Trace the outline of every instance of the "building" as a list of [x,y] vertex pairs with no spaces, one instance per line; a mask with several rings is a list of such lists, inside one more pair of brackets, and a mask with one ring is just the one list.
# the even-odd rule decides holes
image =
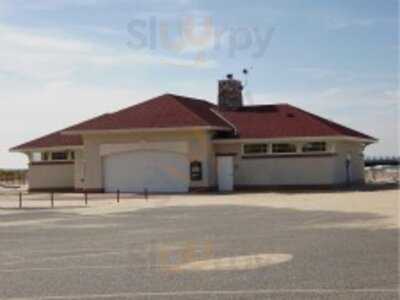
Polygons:
[[296,186],[329,186],[364,182],[364,165],[363,152],[366,146],[378,140],[374,138],[287,104],[243,106],[241,82],[231,76],[219,82],[218,105],[202,100],[170,94],[163,95],[114,113],[105,114],[65,129],[15,147],[11,151],[21,152],[29,156],[29,185],[31,191],[58,190],[70,190],[96,192],[141,192],[145,191],[166,193],[185,192],[196,190],[211,190],[230,191],[236,189],[248,189]]

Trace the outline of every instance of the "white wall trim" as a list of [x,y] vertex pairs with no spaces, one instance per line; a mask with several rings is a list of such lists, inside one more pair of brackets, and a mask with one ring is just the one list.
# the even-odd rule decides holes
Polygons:
[[245,139],[223,139],[213,140],[213,144],[225,144],[248,143],[260,143],[283,142],[295,142],[300,141],[298,142],[319,141],[349,141],[354,142],[365,143],[369,144],[378,142],[378,140],[369,139],[365,139],[353,137],[343,136],[331,136],[309,137],[295,137],[275,138]]
[[84,146],[82,145],[80,146],[57,146],[53,147],[33,148],[26,148],[19,150],[18,149],[14,150],[10,150],[10,152],[15,153],[22,153],[27,154],[31,152],[56,152],[61,151],[76,150],[80,150],[84,148]]
[[100,156],[105,156],[127,152],[142,150],[149,150],[166,151],[178,153],[186,155],[189,151],[189,146],[187,142],[150,142],[143,141],[136,143],[123,143],[105,144],[101,144],[99,152],[100,152]]

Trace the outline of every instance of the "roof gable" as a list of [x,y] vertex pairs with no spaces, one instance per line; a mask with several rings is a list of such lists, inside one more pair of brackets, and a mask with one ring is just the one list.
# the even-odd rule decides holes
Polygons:
[[71,127],[64,131],[74,131],[107,130],[137,129],[196,127],[222,127],[231,128],[228,124],[214,114],[211,109],[216,107],[214,105],[206,101],[169,94],[166,94],[124,109],[111,114],[107,114]]

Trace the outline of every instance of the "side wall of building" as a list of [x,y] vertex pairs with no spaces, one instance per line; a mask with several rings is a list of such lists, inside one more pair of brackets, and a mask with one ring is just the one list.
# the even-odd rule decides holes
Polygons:
[[[365,178],[364,167],[364,157],[363,153],[364,147],[361,143],[347,142],[338,142],[336,146],[338,155],[336,159],[335,178],[336,183],[341,184],[346,182],[348,176],[350,177],[350,181],[354,183],[364,183]],[[349,157],[350,159],[349,174],[347,175],[346,165],[346,161]]]
[[74,186],[76,190],[82,190],[84,187],[85,172],[84,155],[84,151],[82,150],[76,150],[75,153],[74,173]]
[[52,189],[57,190],[70,190],[74,189],[74,165],[71,161],[71,163],[56,163],[32,164],[29,166],[28,177],[29,188],[31,191],[40,190]]
[[[364,163],[362,154],[363,148],[363,144],[352,142],[338,142],[332,144],[332,153],[327,153],[324,155],[286,155],[247,158],[242,156],[240,143],[234,144],[214,144],[216,155],[234,154],[234,183],[236,187],[279,186],[290,186],[301,185],[305,186],[324,185],[334,185],[345,184],[347,180],[346,163],[347,156],[350,152],[351,158],[351,163],[350,174],[351,182],[356,183],[364,182]],[[214,168],[216,174],[216,162]]]

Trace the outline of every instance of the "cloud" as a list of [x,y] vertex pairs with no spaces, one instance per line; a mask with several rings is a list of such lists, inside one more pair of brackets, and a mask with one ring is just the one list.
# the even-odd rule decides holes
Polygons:
[[338,17],[324,17],[323,21],[325,25],[328,29],[336,31],[339,30],[343,30],[351,28],[365,29],[369,29],[374,26],[378,25],[387,24],[397,26],[398,21],[397,18],[388,17],[380,18],[359,18],[355,17],[351,18],[345,18],[336,16]]
[[330,17],[332,18],[326,18],[325,21],[327,28],[333,30],[341,30],[349,28],[368,28],[376,24],[377,21],[374,19],[346,19],[334,18]]
[[34,12],[43,11],[49,12],[63,10],[71,8],[92,8],[94,7],[104,9],[111,6],[115,7],[119,5],[125,8],[128,4],[136,8],[137,6],[150,8],[155,7],[172,8],[178,6],[186,7],[194,1],[192,0],[157,0],[135,1],[135,2],[128,0],[115,0],[111,1],[107,0],[37,0],[33,1],[19,0],[2,0],[3,5],[11,9],[15,9],[16,8]]
[[297,67],[291,68],[291,71],[293,71],[302,75],[304,75],[312,79],[323,79],[334,76],[336,75],[336,71],[332,70],[333,69],[318,67],[309,66],[306,66],[302,67]]
[[0,26],[0,43],[2,46],[2,50],[0,54],[0,72],[12,74],[16,77],[35,80],[64,79],[68,79],[76,73],[87,68],[126,66],[131,64],[142,65],[166,65],[193,68],[215,68],[218,64],[212,60],[199,60],[187,58],[183,58],[179,56],[169,56],[143,51],[135,51],[126,46],[119,48],[111,48],[102,44],[92,42],[73,38],[65,37],[61,34],[22,30],[18,28],[6,26]]
[[44,0],[37,0],[33,1],[17,0],[5,2],[7,6],[7,3],[9,7],[17,7],[20,9],[35,11],[51,11],[60,10],[64,9],[68,7],[84,7],[97,5],[105,1],[101,0]]
[[24,29],[17,27],[0,25],[0,43],[2,47],[0,54],[0,83],[2,87],[0,94],[1,103],[0,118],[7,125],[0,128],[1,141],[0,146],[0,167],[24,167],[26,162],[23,156],[16,154],[9,154],[8,149],[15,145],[47,133],[70,125],[98,114],[119,109],[159,94],[165,92],[158,87],[134,89],[124,89],[108,80],[104,86],[94,82],[98,79],[97,74],[110,73],[110,79],[115,80],[113,73],[116,69],[120,71],[124,68],[133,69],[140,74],[142,66],[145,73],[149,66],[165,66],[195,69],[210,68],[215,68],[217,64],[214,60],[199,60],[183,57],[181,55],[171,56],[145,51],[134,51],[124,44],[119,48],[112,48],[105,44],[79,38],[67,36],[61,32],[55,32],[47,30]]
[[24,155],[8,153],[8,149],[16,145],[49,133],[53,131],[67,127],[92,117],[108,112],[112,112],[154,96],[155,91],[142,89],[129,89],[78,84],[66,81],[52,81],[42,86],[31,86],[18,89],[12,86],[1,89],[0,120],[8,126],[0,126],[0,133],[1,138],[0,147],[0,168],[26,167],[27,160]]
[[7,48],[11,46],[19,49],[26,50],[31,49],[31,51],[46,51],[51,52],[55,51],[72,52],[88,52],[94,47],[88,43],[77,40],[65,38],[60,38],[53,36],[49,36],[36,34],[31,32],[27,32],[13,28],[2,26],[0,26],[0,36],[1,44]]

